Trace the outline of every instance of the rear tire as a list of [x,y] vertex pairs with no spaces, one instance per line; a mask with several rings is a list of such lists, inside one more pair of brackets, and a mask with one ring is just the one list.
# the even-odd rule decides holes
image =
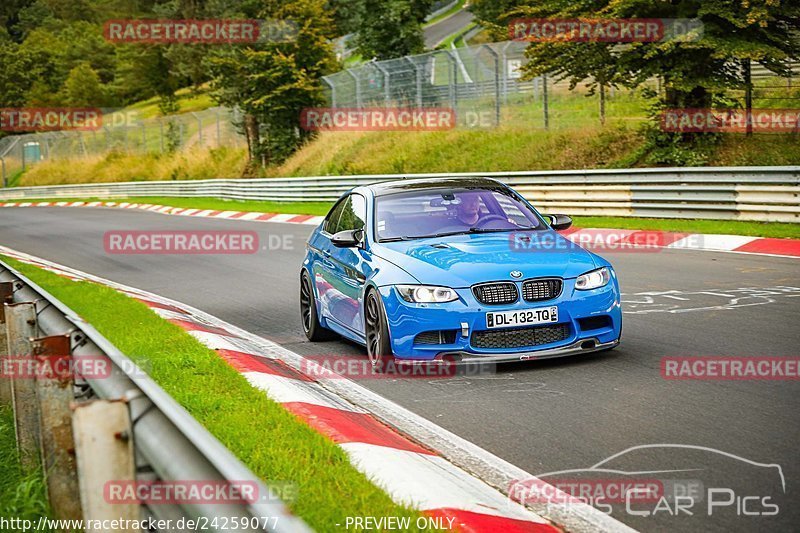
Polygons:
[[365,325],[365,336],[368,356],[373,369],[377,372],[385,372],[394,361],[387,321],[381,299],[375,290],[369,290],[366,296],[364,305]]
[[318,318],[316,302],[313,287],[309,273],[304,269],[301,274],[300,300],[301,320],[306,337],[311,341],[316,342],[334,339],[335,334],[321,325]]

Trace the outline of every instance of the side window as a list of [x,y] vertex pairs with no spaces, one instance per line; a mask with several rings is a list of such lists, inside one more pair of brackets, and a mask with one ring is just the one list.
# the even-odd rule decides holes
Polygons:
[[331,235],[337,232],[336,227],[338,226],[338,222],[340,218],[345,204],[349,200],[349,196],[348,198],[342,200],[333,207],[329,213],[326,218],[323,226],[323,230]]
[[366,217],[366,203],[365,198],[358,194],[351,194],[344,203],[342,214],[337,225],[337,231],[342,231],[360,229],[364,229]]

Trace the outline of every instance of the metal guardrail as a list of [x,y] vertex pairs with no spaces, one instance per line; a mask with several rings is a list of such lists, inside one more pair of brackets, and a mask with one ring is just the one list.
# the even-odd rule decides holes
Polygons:
[[[70,389],[68,395],[74,408],[88,398],[111,401],[122,401],[129,409],[137,481],[163,481],[243,482],[256,489],[259,500],[251,503],[173,503],[143,505],[139,510],[142,516],[167,520],[208,518],[211,531],[225,529],[221,522],[226,518],[249,519],[239,530],[254,531],[302,532],[311,530],[301,520],[290,515],[279,497],[145,373],[90,325],[54,297],[0,260],[0,291],[5,299],[6,317],[14,313],[15,305],[28,306],[30,318],[26,322],[30,332],[50,338],[57,337],[68,340],[68,355],[78,368],[83,360],[94,363],[100,358],[110,362],[110,372],[76,379],[74,389],[87,388],[76,398]],[[76,505],[78,494],[69,494],[69,516],[60,518],[75,518],[75,508],[79,511],[82,503],[84,518],[88,518],[84,490],[81,486],[81,498]],[[42,409],[41,441],[45,441],[45,434],[56,430],[43,424],[47,413]],[[102,496],[103,487],[89,487],[89,491]],[[90,431],[99,431],[93,419],[89,424]],[[78,454],[78,478],[83,475]],[[97,504],[87,506],[97,511]],[[102,440],[102,434],[92,436]],[[15,411],[20,398],[18,393]]]
[[763,221],[800,222],[800,166],[783,167],[708,167],[505,172],[436,174],[331,176],[312,177],[109,183],[10,188],[0,191],[0,200],[27,200],[37,198],[96,198],[105,199],[147,197],[212,197],[234,200],[256,200],[294,202],[315,201],[332,201],[354,186],[395,179],[458,177],[493,177],[513,186],[543,211],[559,211],[579,215],[675,218],[698,218]]

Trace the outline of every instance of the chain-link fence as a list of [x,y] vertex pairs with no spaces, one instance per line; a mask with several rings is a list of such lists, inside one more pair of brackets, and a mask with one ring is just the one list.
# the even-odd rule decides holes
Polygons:
[[130,153],[169,153],[199,147],[244,146],[245,142],[238,126],[241,121],[238,111],[220,107],[195,112],[140,120],[135,112],[108,113],[104,115],[104,126],[92,131],[57,131],[11,136],[0,138],[0,170],[3,186],[14,186],[17,178],[25,168],[38,162],[54,159],[81,158],[107,154],[111,152]]
[[[485,126],[487,116],[493,126],[501,123],[537,128],[581,127],[598,124],[607,120],[646,121],[649,102],[640,90],[617,90],[612,87],[590,91],[584,83],[571,90],[568,82],[544,76],[522,81],[520,68],[527,62],[524,53],[528,43],[517,41],[503,42],[439,50],[419,55],[384,61],[374,61],[323,78],[330,104],[333,108],[352,108],[405,106],[420,107],[451,107],[465,120],[458,123],[463,126]],[[762,68],[753,67],[754,105],[764,108],[797,107],[800,102],[800,65],[793,64],[793,78],[779,78]],[[660,81],[654,78],[646,87],[661,92]]]

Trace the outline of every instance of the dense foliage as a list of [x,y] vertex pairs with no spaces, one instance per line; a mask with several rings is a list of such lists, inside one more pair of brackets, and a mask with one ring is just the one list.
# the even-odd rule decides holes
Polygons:
[[[218,103],[243,110],[243,128],[248,137],[251,160],[265,163],[283,160],[309,136],[297,127],[301,108],[323,104],[321,77],[341,68],[334,56],[332,40],[354,32],[363,56],[396,57],[423,50],[421,25],[430,8],[431,0],[1,0],[0,15],[0,107],[80,106],[121,107],[156,96],[162,114],[177,112],[176,91],[185,87],[195,91],[212,89],[212,95]],[[264,39],[244,44],[157,44],[111,42],[104,37],[103,28],[108,21],[118,19],[244,19],[276,21],[289,25],[289,38]]]

